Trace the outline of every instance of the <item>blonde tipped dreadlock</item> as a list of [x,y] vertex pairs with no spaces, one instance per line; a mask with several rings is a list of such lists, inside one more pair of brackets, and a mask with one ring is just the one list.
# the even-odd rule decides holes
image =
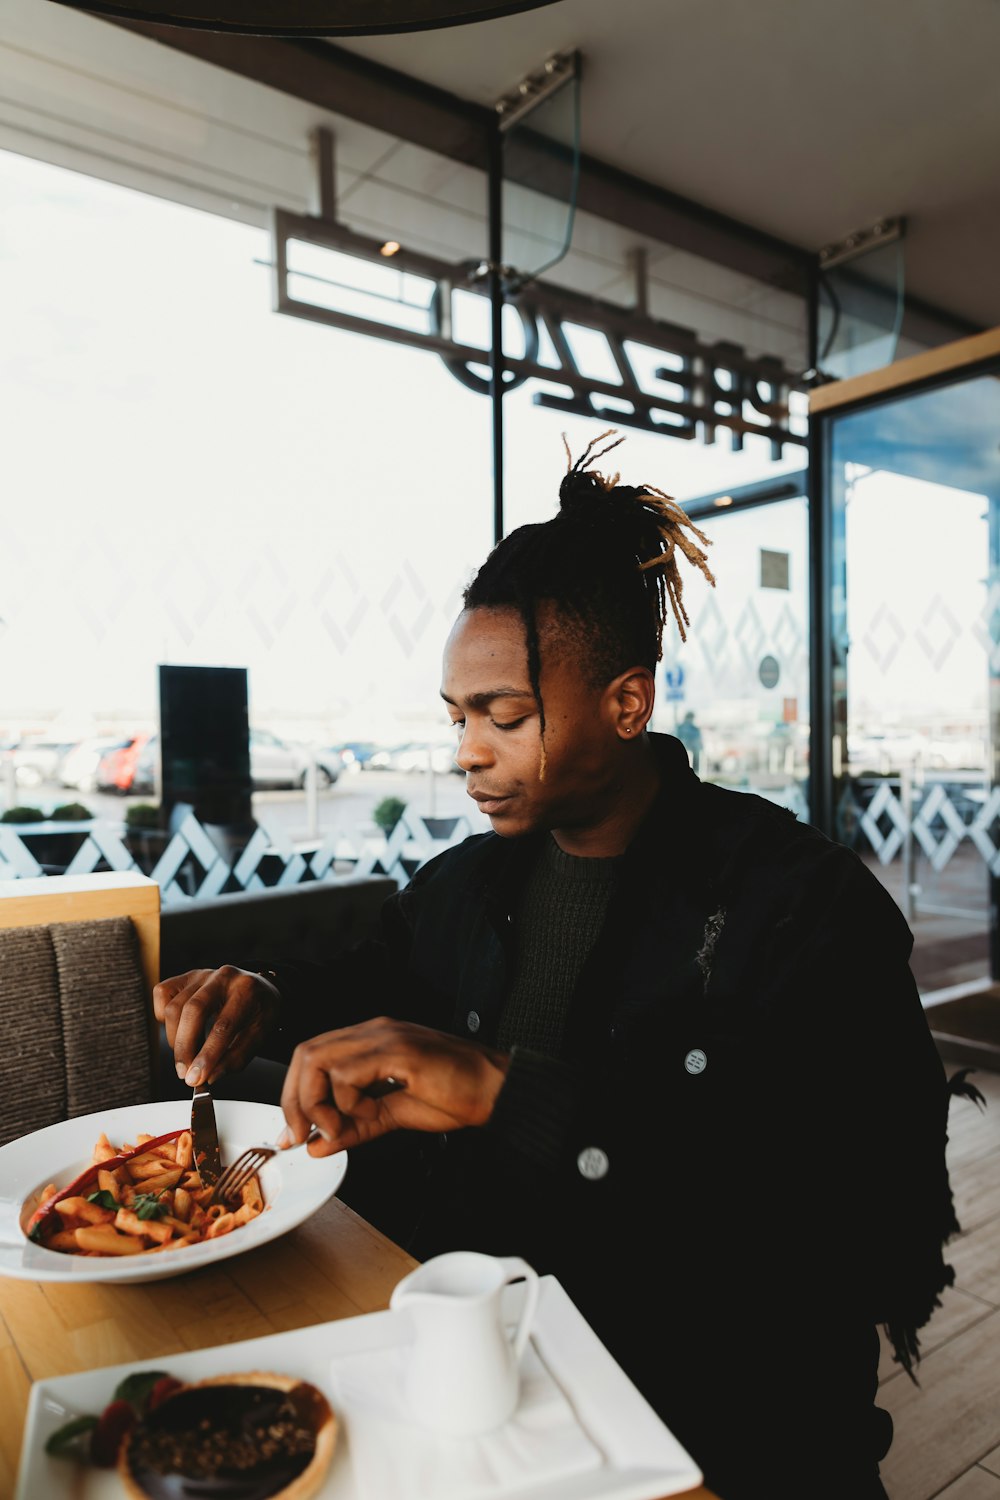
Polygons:
[[642,665],[652,671],[662,655],[663,629],[670,611],[684,642],[690,622],[684,602],[678,553],[699,570],[713,588],[716,581],[706,562],[710,539],[692,523],[678,502],[658,487],[621,485],[619,473],[604,475],[593,467],[625,439],[611,428],[594,438],[575,462],[564,435],[568,469],[561,483],[559,512],[548,521],[520,527],[497,544],[465,592],[464,602],[467,609],[510,607],[517,609],[525,625],[529,674],[539,711],[541,747],[540,780],[545,776],[545,713],[540,687],[541,664],[537,609],[543,604],[554,606],[555,629],[578,650],[584,675],[591,686],[601,687],[627,668]]
[[[659,568],[663,570],[658,583],[661,591],[669,600],[682,642],[686,642],[690,620],[683,602],[683,579],[679,569],[676,555],[678,548],[691,564],[699,569],[712,587],[716,586],[716,579],[708,566],[707,553],[684,533],[685,526],[707,548],[713,541],[692,522],[674,498],[655,486],[644,484],[629,492],[630,496],[659,518],[658,528],[662,541],[662,551],[639,564],[640,572]],[[619,487],[620,471],[608,477],[590,467],[624,440],[624,435],[616,436],[614,441],[591,456],[592,449],[604,439],[614,435],[615,429],[609,429],[591,442],[578,460],[573,463],[565,433],[563,439],[569,461],[568,474],[592,471],[595,480],[607,494]],[[660,614],[657,633],[657,660],[662,654],[662,632],[664,620]]]

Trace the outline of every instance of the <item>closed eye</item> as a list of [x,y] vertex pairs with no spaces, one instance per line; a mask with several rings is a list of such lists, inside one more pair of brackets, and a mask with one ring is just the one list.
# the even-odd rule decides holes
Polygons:
[[502,722],[495,720],[493,721],[496,728],[503,732],[514,730],[527,721],[527,716],[523,716],[511,721]]

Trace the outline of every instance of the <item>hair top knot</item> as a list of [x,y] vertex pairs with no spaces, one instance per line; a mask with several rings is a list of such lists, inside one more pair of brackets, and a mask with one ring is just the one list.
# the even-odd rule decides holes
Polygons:
[[[682,642],[686,640],[690,621],[683,599],[683,579],[678,566],[678,551],[715,587],[716,580],[708,565],[706,548],[713,542],[692,522],[675,499],[658,488],[646,484],[631,486],[620,484],[620,472],[606,476],[592,466],[625,439],[610,428],[591,441],[574,462],[564,433],[562,438],[567,455],[567,472],[560,484],[559,519],[573,525],[604,526],[627,535],[635,551],[639,571],[662,570],[657,576],[657,592],[668,597]],[[662,615],[658,631],[658,650],[662,640]],[[603,447],[598,446],[609,438],[614,439]]]

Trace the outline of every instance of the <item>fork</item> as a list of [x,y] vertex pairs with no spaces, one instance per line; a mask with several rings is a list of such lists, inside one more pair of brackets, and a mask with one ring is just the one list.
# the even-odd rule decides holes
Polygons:
[[[243,1187],[260,1169],[267,1161],[296,1147],[279,1147],[276,1143],[249,1146],[221,1172],[209,1199],[209,1204],[225,1204],[238,1196]],[[362,1091],[366,1097],[377,1099],[405,1088],[405,1082],[389,1077],[375,1082]],[[303,1142],[296,1145],[307,1145],[320,1138],[321,1132],[314,1126]]]

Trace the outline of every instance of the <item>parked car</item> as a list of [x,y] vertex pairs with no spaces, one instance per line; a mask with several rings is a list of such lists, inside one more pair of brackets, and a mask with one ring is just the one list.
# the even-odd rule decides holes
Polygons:
[[152,796],[157,790],[158,735],[152,733],[141,748],[134,762],[129,790],[131,795]]
[[412,772],[426,772],[429,768],[438,773],[444,773],[460,771],[455,761],[457,743],[453,741],[432,744],[418,741],[405,743],[390,747],[382,747],[373,752],[367,763],[367,769]]
[[107,750],[100,758],[95,774],[95,790],[124,794],[131,792],[135,766],[140,753],[151,737],[149,732],[143,731],[130,736],[122,743]]
[[379,748],[375,742],[350,741],[327,747],[324,753],[339,756],[344,768],[366,769],[372,757]]
[[128,741],[119,736],[95,736],[82,739],[72,747],[63,759],[59,771],[59,781],[62,786],[86,792],[94,791],[97,787],[97,770],[102,757],[110,750],[124,748]]
[[[307,747],[287,742],[269,730],[261,728],[250,728],[250,755],[252,783],[255,789],[301,788],[305,786],[311,753]],[[343,762],[338,750],[316,749],[317,784],[320,789],[328,788],[336,782],[343,768]]]
[[73,741],[58,740],[44,735],[25,736],[5,753],[5,759],[13,763],[17,786],[36,787],[46,783],[58,784],[59,768],[63,758],[73,747]]
[[[253,728],[250,732],[250,764],[253,789],[288,789],[304,787],[310,759],[308,748],[283,741],[270,730]],[[135,795],[152,795],[156,789],[156,759],[158,752],[158,736],[150,736],[140,751],[134,767],[129,790]],[[330,788],[336,781],[344,767],[338,751],[322,749],[316,751],[317,767],[317,784],[320,789]]]

